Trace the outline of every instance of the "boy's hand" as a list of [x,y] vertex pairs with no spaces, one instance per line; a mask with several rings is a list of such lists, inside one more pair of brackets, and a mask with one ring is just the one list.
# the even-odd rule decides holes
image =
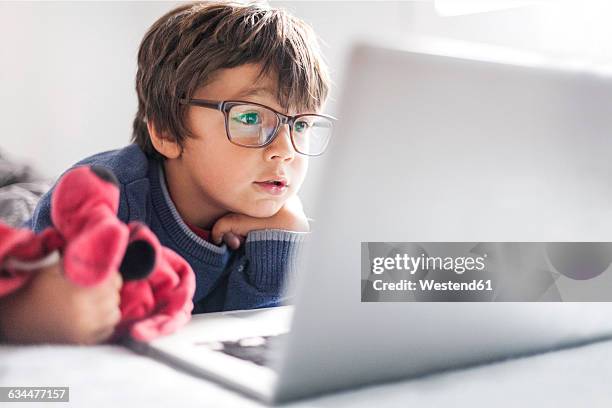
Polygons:
[[116,273],[98,285],[91,287],[78,286],[65,278],[60,263],[38,271],[26,287],[0,300],[0,336],[5,340],[21,343],[62,343],[95,344],[106,340],[113,334],[115,325],[120,321],[120,289],[123,283],[120,274]]
[[279,229],[297,232],[307,232],[310,230],[308,220],[304,213],[302,205],[299,197],[293,196],[287,200],[283,206],[275,215],[265,218],[258,218],[236,213],[230,213],[220,218],[214,225],[211,232],[213,242],[219,246],[223,240],[230,248],[235,250],[243,243],[247,235],[250,231],[264,229]]

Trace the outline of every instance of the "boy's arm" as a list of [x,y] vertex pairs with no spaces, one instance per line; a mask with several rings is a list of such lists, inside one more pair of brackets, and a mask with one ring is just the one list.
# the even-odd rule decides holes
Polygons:
[[[40,199],[32,215],[31,219],[25,222],[22,227],[30,229],[37,233],[41,232],[48,227],[52,226],[51,211],[51,207],[52,195],[58,182],[63,175],[63,173],[50,190],[48,190]],[[120,198],[117,217],[124,222],[129,222],[128,213],[127,200],[125,194],[125,185],[120,183],[119,187],[120,191]],[[79,163],[66,171],[69,171],[80,165],[84,165],[83,163]]]
[[24,227],[28,228],[32,230],[37,233],[39,233],[48,227],[52,225],[51,216],[51,196],[53,189],[51,189],[44,194],[39,201],[35,209],[31,219],[24,224]]
[[273,216],[265,218],[258,218],[238,213],[230,213],[222,217],[215,222],[211,231],[211,238],[214,243],[218,245],[224,242],[231,248],[235,250],[241,246],[249,233],[258,230],[269,230],[274,229],[289,232],[309,232],[310,228],[308,219],[305,214],[300,200],[298,196],[291,196],[284,204]]
[[218,244],[223,240],[227,241],[227,235],[233,235],[233,240],[238,241],[237,236],[241,238],[232,249],[238,249],[244,238],[244,247],[240,249],[242,256],[231,263],[228,281],[224,310],[249,309],[277,306],[288,299],[283,299],[283,288],[297,273],[297,258],[309,234],[310,227],[298,196],[292,196],[275,215],[267,218],[255,218],[243,214],[231,213],[218,220],[213,227],[211,236],[214,242]]
[[229,277],[224,310],[250,309],[277,306],[289,299],[284,297],[283,289],[285,284],[292,281],[297,272],[297,259],[309,234],[305,232],[297,232],[275,229],[267,229],[248,232],[244,248],[244,255],[233,262]]

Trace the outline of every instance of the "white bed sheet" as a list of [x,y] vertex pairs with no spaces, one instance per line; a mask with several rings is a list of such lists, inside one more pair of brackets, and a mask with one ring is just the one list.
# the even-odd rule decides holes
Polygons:
[[[528,406],[547,407],[612,407],[612,340],[593,344],[432,375],[416,379],[369,387],[300,401],[287,405],[293,407],[440,407],[483,406],[506,407]],[[261,407],[261,404],[211,382],[192,376],[119,346],[0,346],[0,386],[70,386],[70,406],[81,407],[238,407]],[[30,404],[20,403],[19,408]]]

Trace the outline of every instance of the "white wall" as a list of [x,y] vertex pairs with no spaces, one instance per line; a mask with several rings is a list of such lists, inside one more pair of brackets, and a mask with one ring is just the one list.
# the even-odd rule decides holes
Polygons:
[[135,63],[139,41],[149,24],[170,6],[163,3],[0,3],[0,110],[2,118],[0,122],[0,147],[10,153],[30,160],[47,174],[57,174],[71,164],[87,155],[126,144],[130,135],[131,122],[137,105],[134,91]]
[[[0,2],[0,148],[19,158],[30,160],[46,174],[56,175],[79,159],[100,151],[117,148],[128,143],[136,104],[134,81],[138,45],[147,28],[160,16],[179,3],[173,2],[57,2],[48,3]],[[273,5],[286,8],[311,24],[324,42],[323,48],[336,85],[341,85],[344,65],[350,44],[356,38],[379,36],[400,42],[402,36],[425,34],[506,45],[602,64],[610,63],[611,29],[607,27],[612,8],[607,2],[578,2],[565,6],[523,8],[453,17],[439,17],[432,2],[391,1],[355,2],[271,1]],[[304,187],[302,197],[307,205],[312,201],[314,184],[322,178],[316,160],[311,160],[311,174]],[[334,87],[327,111],[332,114],[336,111],[338,92]]]
[[[0,2],[0,148],[17,158],[30,161],[46,174],[55,176],[79,159],[101,151],[118,148],[128,143],[137,102],[134,86],[137,50],[142,36],[155,19],[179,3],[175,2],[56,2],[50,3]],[[388,32],[399,28],[396,3],[346,2],[310,2],[271,2],[277,6],[287,8],[311,24],[325,42],[324,50],[336,83],[340,83],[341,68],[352,37],[361,33]],[[311,175],[303,190],[303,200],[310,201],[312,186],[318,178],[317,163],[312,160]],[[335,88],[327,111],[335,112]]]
[[465,4],[465,10],[471,10],[470,4],[481,3],[484,9],[498,4],[509,3],[511,0],[438,0],[438,9],[432,2],[424,3],[404,2],[401,6],[403,15],[407,13],[412,16],[411,24],[405,26],[405,33],[410,34],[430,35],[500,45],[537,52],[561,60],[569,60],[587,65],[591,64],[600,66],[612,64],[612,1],[605,0],[514,0],[515,3],[531,3],[530,6],[504,9],[492,12],[475,13],[446,17],[438,15],[437,10],[444,11],[444,5],[452,5],[456,9],[461,9],[460,5]]

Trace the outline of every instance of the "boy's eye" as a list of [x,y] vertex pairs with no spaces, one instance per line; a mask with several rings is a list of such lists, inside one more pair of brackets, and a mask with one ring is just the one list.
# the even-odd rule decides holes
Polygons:
[[261,120],[260,116],[258,112],[245,112],[247,113],[242,113],[235,116],[233,119],[238,122],[242,124],[249,125],[254,125],[261,124]]
[[308,122],[304,121],[299,121],[294,123],[294,130],[297,132],[302,132],[307,131],[310,126],[310,125]]

